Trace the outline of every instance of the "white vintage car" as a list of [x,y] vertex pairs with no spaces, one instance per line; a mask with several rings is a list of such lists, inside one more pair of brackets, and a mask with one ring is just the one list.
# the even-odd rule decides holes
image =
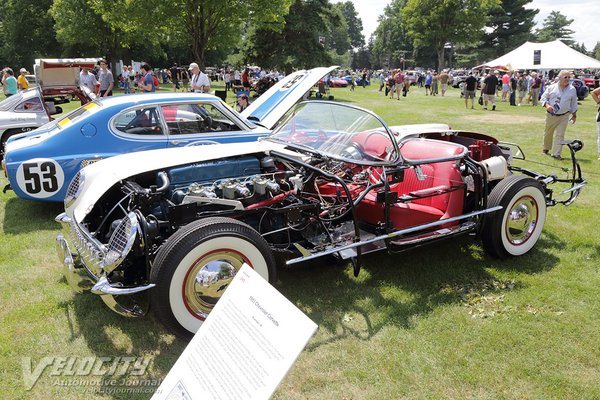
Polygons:
[[[87,166],[71,181],[65,200],[65,212],[57,217],[66,232],[57,237],[57,249],[67,280],[77,291],[92,290],[114,311],[127,316],[144,316],[150,309],[168,329],[184,337],[196,332],[244,262],[270,282],[276,281],[276,258],[292,264],[328,255],[351,260],[358,275],[363,254],[383,250],[391,252],[467,233],[477,233],[489,255],[500,258],[523,255],[533,248],[541,235],[548,206],[573,203],[585,183],[574,155],[583,145],[577,141],[567,144],[572,156],[573,176],[564,180],[511,165],[514,157],[522,157],[518,147],[478,133],[451,130],[445,125],[410,126],[390,128],[373,112],[344,104],[325,101],[301,102],[279,122],[273,134],[256,142],[147,151],[116,156]],[[568,187],[558,195],[549,186],[559,181]]]

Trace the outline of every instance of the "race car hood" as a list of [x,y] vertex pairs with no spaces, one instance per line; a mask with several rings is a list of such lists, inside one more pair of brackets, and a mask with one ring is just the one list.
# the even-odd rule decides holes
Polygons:
[[92,209],[97,200],[110,188],[119,181],[144,172],[164,169],[180,165],[221,159],[229,157],[268,152],[272,150],[298,155],[285,149],[283,145],[270,141],[265,141],[223,144],[216,146],[195,146],[153,150],[123,154],[98,161],[85,167],[81,170],[83,175],[83,186],[80,190],[80,195],[66,210],[66,214],[80,223]]
[[298,71],[288,75],[277,83],[261,96],[249,105],[247,109],[241,112],[241,115],[252,122],[257,122],[268,129],[272,129],[275,125],[287,111],[305,95],[326,75],[337,68],[337,66],[330,66]]

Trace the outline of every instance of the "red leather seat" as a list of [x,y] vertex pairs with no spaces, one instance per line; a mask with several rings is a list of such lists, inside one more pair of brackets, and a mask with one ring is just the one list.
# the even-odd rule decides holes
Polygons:
[[[464,190],[460,189],[449,192],[417,199],[404,203],[400,202],[393,204],[390,210],[390,216],[395,228],[400,229],[462,214],[464,199]],[[399,198],[409,195],[416,195],[434,192],[438,190],[442,192],[456,186],[464,186],[461,174],[456,165],[456,161],[445,161],[420,165],[422,180],[418,179],[415,167],[405,170],[403,182],[391,185],[390,189],[398,194]],[[421,160],[459,156],[463,151],[462,147],[438,141],[428,140],[410,140],[403,144],[401,151],[403,157],[413,160]],[[357,208],[358,218],[372,224],[380,222],[384,220],[383,204],[376,202],[376,193],[369,193]],[[374,171],[373,182],[378,180],[378,171]]]

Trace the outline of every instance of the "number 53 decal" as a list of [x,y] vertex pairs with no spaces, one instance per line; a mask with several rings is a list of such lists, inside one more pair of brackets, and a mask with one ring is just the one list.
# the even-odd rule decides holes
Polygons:
[[61,167],[55,160],[49,159],[32,159],[21,164],[18,168],[16,176],[17,183],[20,189],[32,197],[41,199],[46,198],[51,196],[61,189],[64,183],[64,173]]

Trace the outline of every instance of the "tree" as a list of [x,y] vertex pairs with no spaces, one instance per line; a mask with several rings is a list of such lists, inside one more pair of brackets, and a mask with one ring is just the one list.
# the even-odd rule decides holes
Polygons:
[[534,17],[539,13],[539,9],[526,9],[525,6],[529,4],[533,0],[502,0],[501,3],[496,5],[490,10],[486,33],[484,35],[484,45],[482,46],[485,51],[482,55],[484,58],[491,59],[502,55],[516,48],[528,40],[532,39],[532,30],[535,25]]
[[570,47],[579,52],[586,55],[591,55],[587,50],[584,43],[581,43],[581,44],[574,42]]
[[600,59],[600,42],[597,42],[593,50],[592,51],[592,56],[596,59]]
[[401,12],[406,3],[406,0],[394,0],[384,8],[384,14],[380,16],[379,23],[374,33],[374,37],[372,48],[372,54],[375,66],[378,67],[393,68],[401,66],[400,59],[405,58],[413,54],[413,45],[412,40],[408,35],[407,29],[402,18]]
[[537,40],[541,42],[545,42],[557,40],[557,39],[562,41],[568,45],[572,45],[574,42],[571,35],[575,32],[567,27],[575,20],[569,19],[558,11],[552,11],[544,20],[542,28],[537,30],[536,33]]
[[350,38],[350,44],[352,48],[357,48],[361,47],[365,45],[365,39],[362,33],[363,26],[362,21],[358,16],[356,9],[355,10],[354,5],[350,0],[345,2],[333,4],[334,8],[338,8],[341,12],[345,19],[347,27],[347,31],[346,31]]
[[[331,44],[327,42],[327,37],[331,37],[332,29],[341,25],[344,20],[339,13],[334,10],[328,0],[295,0],[290,8],[289,14],[285,16],[284,28],[280,31],[258,28],[250,31],[244,43],[243,50],[245,61],[263,66],[267,68],[280,68],[289,73],[294,68],[310,68],[329,64],[331,60]],[[320,37],[326,38],[324,43],[320,42]]]
[[489,10],[499,2],[496,0],[408,0],[402,11],[402,15],[410,36],[416,45],[432,46],[436,50],[438,61],[438,69],[443,69],[445,65],[445,47],[448,42],[455,44],[478,40],[481,34],[481,30],[487,22]]
[[56,57],[60,55],[60,46],[55,37],[53,26],[54,22],[48,12],[53,0],[5,0],[1,6],[0,21],[0,58],[3,66],[10,65],[16,68],[25,67],[31,70],[35,58],[50,57]]
[[237,46],[240,36],[244,37],[250,26],[254,29],[279,30],[283,27],[284,18],[291,4],[291,0],[254,0],[234,1],[212,0],[176,0],[172,1],[159,1],[157,6],[162,16],[169,16],[167,23],[170,32],[177,34],[191,42],[191,49],[194,60],[202,67],[205,62],[205,56],[207,51],[225,47],[230,48]]

